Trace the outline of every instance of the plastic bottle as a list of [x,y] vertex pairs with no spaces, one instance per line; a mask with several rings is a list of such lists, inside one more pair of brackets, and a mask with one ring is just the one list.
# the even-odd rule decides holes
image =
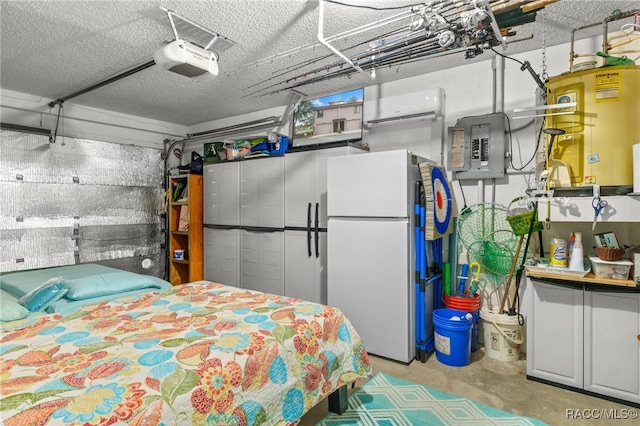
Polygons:
[[556,237],[551,240],[550,249],[550,265],[556,267],[567,267],[567,242],[563,238]]
[[568,249],[569,257],[568,255],[569,262],[570,264],[570,261],[573,249],[574,243],[576,239],[575,233],[573,231],[570,235],[569,242],[569,251]]
[[581,236],[581,232],[575,232],[575,240],[574,242],[570,260],[569,267],[570,270],[579,271],[584,271],[583,256],[583,248]]

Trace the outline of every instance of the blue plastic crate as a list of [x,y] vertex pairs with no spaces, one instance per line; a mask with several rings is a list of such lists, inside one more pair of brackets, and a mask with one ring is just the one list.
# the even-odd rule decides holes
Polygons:
[[289,138],[286,136],[279,136],[279,141],[275,143],[269,143],[268,146],[270,155],[282,155],[288,150],[289,146]]

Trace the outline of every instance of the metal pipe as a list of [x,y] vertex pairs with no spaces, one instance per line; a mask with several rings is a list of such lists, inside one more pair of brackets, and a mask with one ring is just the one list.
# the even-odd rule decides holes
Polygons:
[[352,67],[362,73],[365,73],[360,67],[355,64],[347,57],[325,40],[323,34],[324,7],[324,0],[320,0],[319,7],[319,14],[318,33],[317,37],[320,43],[326,47]]
[[33,127],[13,124],[9,123],[4,123],[0,123],[0,128],[4,130],[14,131],[27,133],[38,134],[47,136],[51,136],[51,131],[47,129]]
[[66,101],[73,98],[97,89],[104,86],[134,74],[155,65],[155,60],[151,60],[142,64],[100,82],[66,96],[59,98],[53,101],[48,104],[49,107],[53,107],[56,105],[60,105]]
[[[504,93],[505,71],[505,58],[501,55],[497,55],[493,58],[492,65],[494,77],[493,98],[493,113],[504,113]],[[491,202],[495,204],[496,196],[496,178],[491,178]]]
[[640,13],[640,9],[634,9],[629,11],[607,17],[603,21],[585,25],[578,27],[574,28],[571,32],[570,51],[570,70],[573,66],[573,61],[576,56],[574,49],[575,32],[581,30],[591,28],[599,25],[603,25],[603,53],[607,53],[607,34],[608,22],[612,22],[618,20],[633,16],[637,13]]
[[189,138],[184,142],[192,142],[201,141],[208,138],[228,136],[241,133],[245,134],[249,133],[258,132],[263,132],[283,125],[284,123],[277,121],[272,123],[268,123],[251,127],[247,127],[234,129],[226,131],[211,131],[211,133],[195,137]]
[[230,131],[242,130],[247,128],[253,126],[260,124],[269,125],[275,125],[278,121],[278,117],[275,116],[271,117],[266,117],[262,119],[252,121],[211,130],[203,131],[190,134],[187,134],[187,138],[191,139],[192,138],[207,135],[229,132]]
[[[64,118],[66,120],[72,120],[96,124],[105,125],[122,129],[127,129],[149,133],[157,134],[165,136],[169,136],[183,138],[186,136],[182,134],[173,134],[166,131],[153,130],[140,127],[128,126],[117,124],[96,120],[92,120],[84,118],[66,115]],[[6,108],[18,111],[22,111],[28,113],[33,113],[33,109],[14,107],[16,106],[3,105],[3,108]],[[43,111],[39,113],[43,116],[51,116],[55,117],[57,114],[52,113]]]

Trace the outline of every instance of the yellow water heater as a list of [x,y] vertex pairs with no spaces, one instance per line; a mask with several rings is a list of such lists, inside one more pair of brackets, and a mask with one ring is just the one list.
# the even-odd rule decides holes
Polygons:
[[633,186],[632,146],[640,142],[640,66],[626,65],[620,66],[602,67],[560,75],[549,79],[546,85],[549,91],[546,105],[571,103],[575,102],[577,106],[553,111],[561,114],[546,116],[546,127],[563,129],[566,133],[556,137],[552,147],[552,158],[566,163],[569,168],[571,186]]

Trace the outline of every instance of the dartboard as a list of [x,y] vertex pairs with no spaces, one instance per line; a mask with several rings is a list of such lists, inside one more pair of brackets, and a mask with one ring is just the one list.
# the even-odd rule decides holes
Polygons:
[[450,189],[446,178],[441,169],[435,167],[432,169],[431,180],[433,189],[434,201],[434,215],[435,227],[439,234],[444,234],[447,232],[451,218],[452,204],[451,190]]

